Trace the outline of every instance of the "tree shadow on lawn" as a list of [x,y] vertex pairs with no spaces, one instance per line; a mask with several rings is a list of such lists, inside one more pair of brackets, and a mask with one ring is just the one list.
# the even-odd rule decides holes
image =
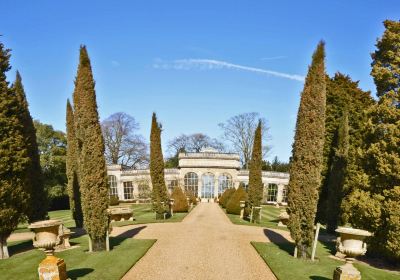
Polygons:
[[34,249],[32,240],[27,240],[17,244],[9,245],[8,248],[10,257],[16,254],[22,253],[30,250]]
[[110,244],[112,248],[117,246],[119,245],[125,240],[129,238],[133,238],[135,236],[142,230],[146,228],[148,226],[139,226],[141,227],[134,228],[130,230],[124,232],[117,236],[113,237],[110,238]]
[[79,279],[79,278],[84,276],[94,271],[94,269],[90,268],[79,268],[77,269],[73,269],[68,271],[68,277],[72,280]]
[[268,229],[264,229],[264,233],[265,235],[270,241],[271,242],[275,244],[282,250],[286,252],[290,255],[293,255],[294,249],[295,248],[294,243],[291,242],[285,238],[285,237],[278,233],[274,231]]
[[320,276],[310,276],[310,279],[315,280],[329,280],[331,279],[326,277]]

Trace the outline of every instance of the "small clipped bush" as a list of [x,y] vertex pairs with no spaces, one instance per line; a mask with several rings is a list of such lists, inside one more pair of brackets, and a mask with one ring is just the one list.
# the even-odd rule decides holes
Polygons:
[[117,196],[115,195],[111,195],[109,199],[109,205],[111,206],[115,206],[119,204],[119,200]]
[[192,203],[193,203],[193,206],[197,205],[197,199],[195,195],[191,192],[186,192],[186,195],[189,199],[189,204]]
[[175,212],[188,212],[189,207],[187,201],[187,199],[184,193],[180,187],[174,187],[174,188],[171,194],[171,198],[174,199],[174,203],[173,210]]
[[245,190],[241,185],[232,195],[226,204],[226,212],[229,214],[234,214],[239,215],[241,210],[240,203],[240,201],[246,201],[248,200],[248,196]]
[[224,208],[226,208],[226,205],[230,198],[233,194],[235,192],[235,188],[229,188],[224,191],[224,192],[221,196],[219,200],[219,204]]

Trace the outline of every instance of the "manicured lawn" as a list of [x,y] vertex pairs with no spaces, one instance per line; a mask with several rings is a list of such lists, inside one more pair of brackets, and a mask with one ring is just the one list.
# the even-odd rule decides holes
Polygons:
[[[118,206],[125,206],[130,207],[134,210],[133,214],[135,219],[134,221],[126,221],[116,222],[111,225],[116,226],[121,226],[135,224],[157,223],[172,222],[180,222],[189,213],[175,213],[173,217],[165,220],[155,220],[155,213],[152,211],[151,204],[122,204]],[[75,228],[75,223],[72,218],[70,210],[59,210],[57,211],[50,211],[48,216],[52,219],[61,219],[68,228]],[[25,223],[19,225],[15,233],[22,232],[28,232],[31,231],[27,228],[28,224]]]
[[115,222],[111,225],[116,226],[121,226],[135,224],[159,223],[170,222],[179,222],[183,220],[183,218],[189,213],[174,213],[174,216],[169,218],[165,220],[156,220],[155,218],[155,214],[152,210],[152,205],[150,204],[130,204],[132,205],[128,205],[133,209],[133,213],[135,220],[133,221],[125,221]]
[[[64,251],[56,254],[56,256],[63,258],[67,266],[68,277],[72,279],[99,279],[116,280],[121,278],[147,251],[150,247],[154,244],[155,240],[141,240],[130,238],[125,238],[117,237],[111,238],[111,245],[113,249],[109,252],[105,252],[87,253],[87,236],[85,235],[71,240],[71,245],[79,245],[80,247]],[[38,279],[37,269],[38,265],[45,256],[44,252],[35,249],[14,255],[8,259],[0,261],[0,279],[19,279],[34,280]],[[32,241],[19,242],[11,243],[9,247],[11,254],[17,251],[30,248]]]
[[[292,255],[294,248],[294,243],[270,243],[252,242],[252,244],[276,276],[280,280],[293,279],[300,280],[304,279],[325,280],[332,279],[335,267],[345,264],[342,262],[329,257],[334,249],[334,243],[323,244],[318,242],[317,251],[317,255],[318,261],[314,262],[297,259],[293,258]],[[400,279],[400,273],[393,273],[371,267],[364,264],[354,264],[360,270],[363,280],[391,280]]]
[[250,223],[249,221],[241,219],[239,215],[227,214],[232,223],[242,225],[260,226],[262,227],[275,228],[283,230],[287,230],[287,228],[285,227],[279,227],[277,226],[278,222],[279,222],[278,217],[281,211],[282,211],[286,208],[282,207],[278,208],[272,205],[263,205],[262,208],[261,223]]

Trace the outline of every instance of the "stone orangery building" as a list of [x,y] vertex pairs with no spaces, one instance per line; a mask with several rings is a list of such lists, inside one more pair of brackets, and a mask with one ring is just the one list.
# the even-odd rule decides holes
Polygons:
[[[168,190],[171,191],[176,186],[180,186],[185,192],[191,192],[203,201],[212,201],[225,191],[225,189],[232,187],[238,188],[240,183],[244,183],[247,188],[249,180],[249,170],[240,170],[240,159],[238,154],[228,153],[220,153],[211,148],[207,148],[198,153],[179,153],[179,168],[165,169],[165,179]],[[142,170],[131,169],[120,165],[109,165],[107,168],[110,191],[110,195],[115,195],[122,201],[130,201],[148,198],[149,192],[151,188],[150,171],[148,169]],[[289,173],[262,171],[262,178],[264,189],[263,203],[268,204],[286,204],[287,196],[287,187],[289,180]]]

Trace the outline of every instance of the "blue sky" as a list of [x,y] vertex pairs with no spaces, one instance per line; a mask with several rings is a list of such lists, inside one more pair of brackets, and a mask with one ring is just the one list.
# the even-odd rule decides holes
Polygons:
[[122,111],[134,116],[141,126],[140,132],[148,139],[152,111],[156,111],[163,125],[163,143],[182,133],[202,132],[218,139],[222,134],[217,124],[237,114],[247,112],[259,112],[269,122],[272,149],[271,156],[277,155],[281,160],[289,160],[299,99],[303,85],[298,76],[305,76],[313,50],[320,39],[326,40],[327,56],[327,71],[331,75],[338,71],[348,74],[355,80],[359,80],[361,88],[375,92],[375,88],[370,75],[370,54],[374,49],[374,44],[383,31],[382,21],[386,19],[400,19],[399,1],[368,0],[346,1],[172,1],[42,1],[2,0],[2,15],[0,28],[1,40],[7,47],[12,49],[12,70],[8,76],[11,82],[17,68],[21,73],[33,117],[58,129],[65,131],[65,112],[66,100],[72,94],[80,44],[86,44],[91,58],[95,77],[99,112],[102,120],[114,112]]

